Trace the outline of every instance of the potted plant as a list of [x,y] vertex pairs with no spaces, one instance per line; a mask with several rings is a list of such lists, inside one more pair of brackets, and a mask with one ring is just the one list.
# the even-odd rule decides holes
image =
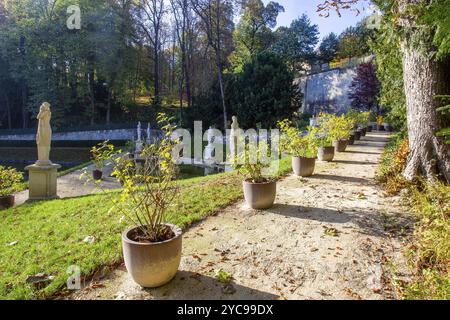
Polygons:
[[15,169],[11,167],[7,168],[3,166],[0,166],[0,209],[6,209],[14,206],[15,200],[14,193],[19,191],[21,184],[23,181],[23,173],[19,172]]
[[384,117],[382,115],[378,115],[380,116],[377,116],[377,130],[380,131],[385,131],[384,124],[383,126],[384,122]]
[[133,280],[142,287],[151,288],[162,286],[174,278],[178,270],[181,259],[182,247],[182,230],[178,227],[167,222],[168,210],[175,205],[179,195],[179,190],[176,180],[177,169],[172,152],[179,141],[171,139],[174,128],[170,123],[171,119],[167,118],[164,114],[158,114],[158,122],[165,133],[163,137],[151,145],[145,146],[141,154],[143,161],[140,171],[134,170],[134,161],[120,151],[115,154],[114,166],[112,174],[124,183],[119,196],[106,191],[113,204],[111,211],[122,215],[132,225],[122,233],[122,246],[125,265]]
[[279,123],[280,130],[282,135],[280,141],[281,149],[292,156],[292,167],[295,175],[305,177],[312,176],[314,172],[317,152],[316,139],[314,135],[311,131],[312,128],[308,128],[308,134],[302,137],[302,133],[298,129],[292,126],[292,122],[288,120],[284,120]]
[[276,180],[269,177],[269,175],[264,173],[269,169],[271,164],[266,154],[263,154],[268,151],[267,144],[260,142],[259,144],[253,145],[246,143],[242,151],[237,153],[231,160],[233,166],[239,173],[244,175],[245,179],[243,182],[243,191],[246,202],[252,209],[261,210],[267,209],[273,206],[276,196]]
[[350,132],[349,141],[349,145],[353,145],[355,141],[357,141],[361,139],[361,132],[358,128],[359,114],[358,112],[353,110],[354,109],[350,109],[347,113],[346,115],[348,119],[351,119],[348,121],[351,121],[353,125],[352,129]]
[[318,147],[318,160],[323,161],[329,162],[333,161],[335,153],[335,149],[333,145],[333,140],[330,134],[330,123],[329,121],[330,115],[328,114],[321,113],[320,117],[321,119],[318,128],[310,128],[311,134],[315,135],[316,143]]
[[104,141],[91,149],[92,160],[96,168],[93,171],[93,176],[94,180],[101,180],[103,175],[103,171],[107,160],[111,160],[115,152],[114,150],[114,146],[107,141]]
[[354,127],[354,123],[351,118],[343,114],[342,116],[330,115],[328,122],[329,131],[329,135],[333,142],[334,147],[336,152],[344,152],[348,146],[349,140],[351,133],[352,128]]

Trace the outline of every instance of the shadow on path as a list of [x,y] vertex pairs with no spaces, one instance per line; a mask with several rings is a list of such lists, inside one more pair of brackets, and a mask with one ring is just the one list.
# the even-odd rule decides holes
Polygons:
[[308,178],[311,180],[330,180],[337,181],[345,183],[345,182],[352,183],[366,184],[368,185],[373,183],[372,179],[360,178],[356,177],[344,176],[333,175],[321,174],[316,174]]
[[274,300],[279,298],[279,296],[240,285],[231,282],[226,289],[224,284],[220,283],[217,279],[198,273],[195,273],[187,271],[179,271],[174,279],[168,284],[162,287],[154,289],[143,289],[143,291],[148,293],[155,299],[163,300],[167,299],[178,300],[202,300],[206,299],[223,300]]

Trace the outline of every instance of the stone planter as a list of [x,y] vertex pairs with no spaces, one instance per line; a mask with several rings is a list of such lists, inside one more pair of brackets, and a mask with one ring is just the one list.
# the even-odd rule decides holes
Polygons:
[[380,131],[385,131],[385,129],[384,125],[377,125],[377,130]]
[[355,141],[357,141],[361,139],[361,131],[357,130],[355,132]]
[[348,145],[349,140],[342,139],[334,142],[333,141],[333,145],[335,149],[335,152],[345,152],[346,149]]
[[273,206],[276,196],[276,181],[271,181],[263,183],[253,183],[249,181],[243,181],[244,198],[249,206],[253,209],[262,210],[267,209]]
[[96,180],[97,181],[102,179],[102,175],[103,175],[102,171],[98,170],[93,170],[93,176],[94,180]]
[[13,195],[8,195],[6,196],[0,196],[0,210],[3,209],[7,209],[13,207],[15,202],[15,196]]
[[131,276],[136,283],[145,288],[153,288],[161,286],[171,281],[175,276],[180,265],[182,249],[182,230],[176,226],[169,224],[165,224],[172,230],[175,235],[173,238],[162,242],[152,243],[144,243],[136,242],[130,239],[129,235],[137,229],[136,226],[125,231],[122,235],[122,243],[124,259],[126,267]]
[[354,134],[350,134],[348,141],[348,145],[354,145],[355,141],[355,134],[353,133]]
[[331,147],[320,147],[318,151],[318,159],[321,161],[331,162],[334,158],[335,152],[335,147],[333,146],[329,146]]
[[303,177],[308,177],[313,175],[315,167],[315,163],[316,159],[315,158],[299,157],[292,157],[292,167],[295,175]]
[[367,132],[372,132],[373,128],[372,125],[369,125],[367,128]]
[[360,129],[361,131],[361,137],[362,137],[366,136],[367,132],[367,128],[362,128]]

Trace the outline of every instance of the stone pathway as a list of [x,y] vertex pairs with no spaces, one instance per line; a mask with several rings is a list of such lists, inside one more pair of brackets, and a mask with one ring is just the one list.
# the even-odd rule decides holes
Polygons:
[[[70,294],[67,299],[396,299],[396,293],[388,283],[390,260],[395,261],[400,271],[404,265],[401,253],[403,236],[412,223],[403,213],[398,198],[386,198],[373,179],[380,155],[387,140],[387,135],[382,133],[371,133],[355,145],[349,147],[347,152],[338,154],[334,163],[318,163],[315,176],[305,179],[290,175],[278,183],[278,194],[275,207],[266,211],[255,211],[250,209],[241,201],[223,210],[187,231],[184,236],[182,263],[175,279],[167,285],[156,289],[143,289],[134,283],[122,265],[112,272],[96,278],[83,290]],[[232,286],[225,287],[215,279],[215,275],[220,269],[233,275]]]
[[[101,191],[91,182],[86,182],[86,179],[79,179],[85,169],[80,169],[82,170],[77,170],[66,175],[57,178],[57,190],[59,198],[66,198],[75,197],[92,194]],[[111,169],[106,167],[104,177],[101,183],[102,188],[107,189],[117,189],[121,187],[117,180],[113,178],[109,177]],[[16,199],[15,204],[17,206],[23,204],[28,198],[28,190],[23,190],[25,191],[20,192],[15,195]],[[90,174],[94,169],[94,165],[91,165],[85,168]]]

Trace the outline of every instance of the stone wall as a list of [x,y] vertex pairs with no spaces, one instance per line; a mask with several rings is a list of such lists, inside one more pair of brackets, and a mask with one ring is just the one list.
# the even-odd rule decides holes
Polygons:
[[[86,131],[72,132],[54,133],[52,137],[52,141],[92,141],[115,140],[133,140],[136,135],[136,129],[117,129],[113,130],[108,130]],[[35,140],[35,134],[14,134],[12,135],[0,135],[0,140],[17,141],[30,141]],[[152,130],[152,135],[158,135],[160,131],[156,130]],[[142,137],[145,138],[146,130],[142,130]]]
[[304,96],[302,111],[307,113],[316,114],[322,111],[329,112],[335,112],[339,113],[344,112],[350,107],[350,99],[348,98],[349,88],[355,74],[355,68],[349,68],[345,69],[334,69],[327,71],[310,75],[303,77],[298,80],[299,85]]

